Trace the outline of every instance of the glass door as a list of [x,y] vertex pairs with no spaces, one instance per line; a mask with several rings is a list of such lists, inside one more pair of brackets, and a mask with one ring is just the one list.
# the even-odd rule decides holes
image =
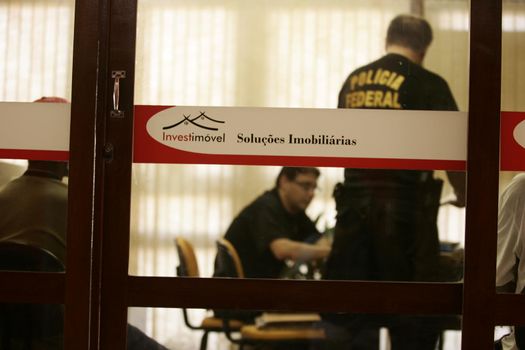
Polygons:
[[[488,349],[492,347],[495,309],[494,272],[498,160],[499,84],[485,84],[499,80],[500,7],[488,1],[466,2],[425,1],[420,7],[409,1],[310,1],[249,2],[243,1],[139,1],[135,4],[112,2],[107,72],[106,135],[103,143],[104,171],[101,225],[101,347],[123,348],[130,325],[169,348],[196,347],[206,330],[193,331],[184,325],[183,310],[198,321],[221,316],[208,310],[251,311],[260,316],[270,312],[315,313],[323,326],[323,341],[339,340],[333,330],[343,328],[357,318],[369,321],[373,344],[385,347],[394,337],[391,325],[403,323],[437,334],[447,349]],[[442,277],[443,265],[418,275],[414,271],[426,264],[425,253],[406,275],[369,273],[364,277],[333,266],[346,241],[337,220],[345,220],[332,195],[337,183],[351,180],[368,169],[415,175],[440,185],[432,224],[426,227],[435,243],[435,259],[454,263],[456,274]],[[332,245],[330,253],[321,256],[322,268],[290,264],[288,279],[279,274],[251,274],[244,277],[216,275],[220,238],[228,238],[232,221],[268,189],[281,203],[280,185],[311,195],[300,210]],[[389,68],[354,70],[386,55],[408,65],[422,66],[442,77],[448,86],[434,95],[453,97],[439,104],[410,106],[404,98],[402,84],[407,77]],[[397,14],[421,10],[433,29],[433,42],[424,53],[424,62],[405,58],[399,48],[385,52],[386,27]],[[319,167],[320,175],[315,184],[279,176],[282,167]],[[183,268],[180,238],[193,245],[199,270],[192,274]],[[467,169],[467,209],[461,209],[461,193],[452,188],[451,171],[464,175]],[[219,335],[208,339],[208,348],[227,348],[229,341],[218,326]],[[416,261],[414,240],[422,239],[418,229],[402,245]],[[401,203],[416,201],[417,194],[403,191]],[[260,248],[285,266],[271,247]],[[244,264],[251,258],[237,246]],[[348,76],[347,90],[341,90]]]
[[1,258],[2,262],[0,299],[2,303],[1,340],[2,348],[87,348],[90,338],[91,291],[93,210],[94,148],[97,65],[97,39],[92,35],[98,31],[98,23],[92,22],[98,15],[98,7],[83,1],[3,1],[0,5],[0,31],[2,36],[1,85],[0,121],[1,125],[0,165],[2,216],[0,231]]

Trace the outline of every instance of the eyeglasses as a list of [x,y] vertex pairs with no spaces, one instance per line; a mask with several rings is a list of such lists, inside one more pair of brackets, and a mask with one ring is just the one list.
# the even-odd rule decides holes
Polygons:
[[294,183],[300,187],[300,188],[306,192],[310,192],[310,191],[314,192],[319,191],[319,187],[318,189],[317,184],[309,182],[293,181],[293,183]]

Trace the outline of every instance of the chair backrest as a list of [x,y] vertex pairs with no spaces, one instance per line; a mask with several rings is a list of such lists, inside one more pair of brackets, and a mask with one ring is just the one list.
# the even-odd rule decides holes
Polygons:
[[64,271],[64,266],[60,260],[56,256],[46,249],[32,245],[14,241],[0,241],[0,270],[27,271],[60,272]]
[[[32,304],[0,303],[0,326],[2,330],[0,337],[0,348],[11,348],[12,342],[23,342],[28,349],[33,341],[37,342],[41,339],[53,339],[60,343],[63,330],[64,311],[62,305],[56,304]],[[14,241],[0,241],[0,270],[21,271],[64,272],[64,266],[60,260],[48,250],[32,245]]]
[[235,247],[227,240],[223,238],[217,239],[218,259],[225,259],[229,260],[221,262],[224,264],[232,265],[236,273],[236,277],[240,278],[244,278],[245,276],[241,260]]
[[175,238],[175,243],[179,258],[179,265],[177,268],[177,275],[181,277],[199,277],[200,275],[197,261],[195,253],[192,245],[185,239],[181,237]]

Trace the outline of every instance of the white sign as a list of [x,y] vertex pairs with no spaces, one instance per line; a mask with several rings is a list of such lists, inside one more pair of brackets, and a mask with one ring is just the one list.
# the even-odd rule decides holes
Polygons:
[[219,155],[292,156],[397,159],[465,161],[467,152],[467,113],[443,111],[418,111],[335,109],[244,108],[212,107],[189,107],[183,106],[165,109],[149,117],[146,124],[148,135],[159,143],[176,150],[198,154]]
[[70,114],[70,104],[62,103],[31,103],[5,102],[0,104],[0,149],[9,150],[66,151],[69,151]]

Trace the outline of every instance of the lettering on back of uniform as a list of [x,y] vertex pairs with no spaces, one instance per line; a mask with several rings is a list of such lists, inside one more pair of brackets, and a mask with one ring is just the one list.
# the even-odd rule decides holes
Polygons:
[[402,109],[399,99],[399,89],[401,85],[405,80],[405,76],[385,69],[370,69],[350,76],[350,92],[345,95],[345,108],[377,108]]

